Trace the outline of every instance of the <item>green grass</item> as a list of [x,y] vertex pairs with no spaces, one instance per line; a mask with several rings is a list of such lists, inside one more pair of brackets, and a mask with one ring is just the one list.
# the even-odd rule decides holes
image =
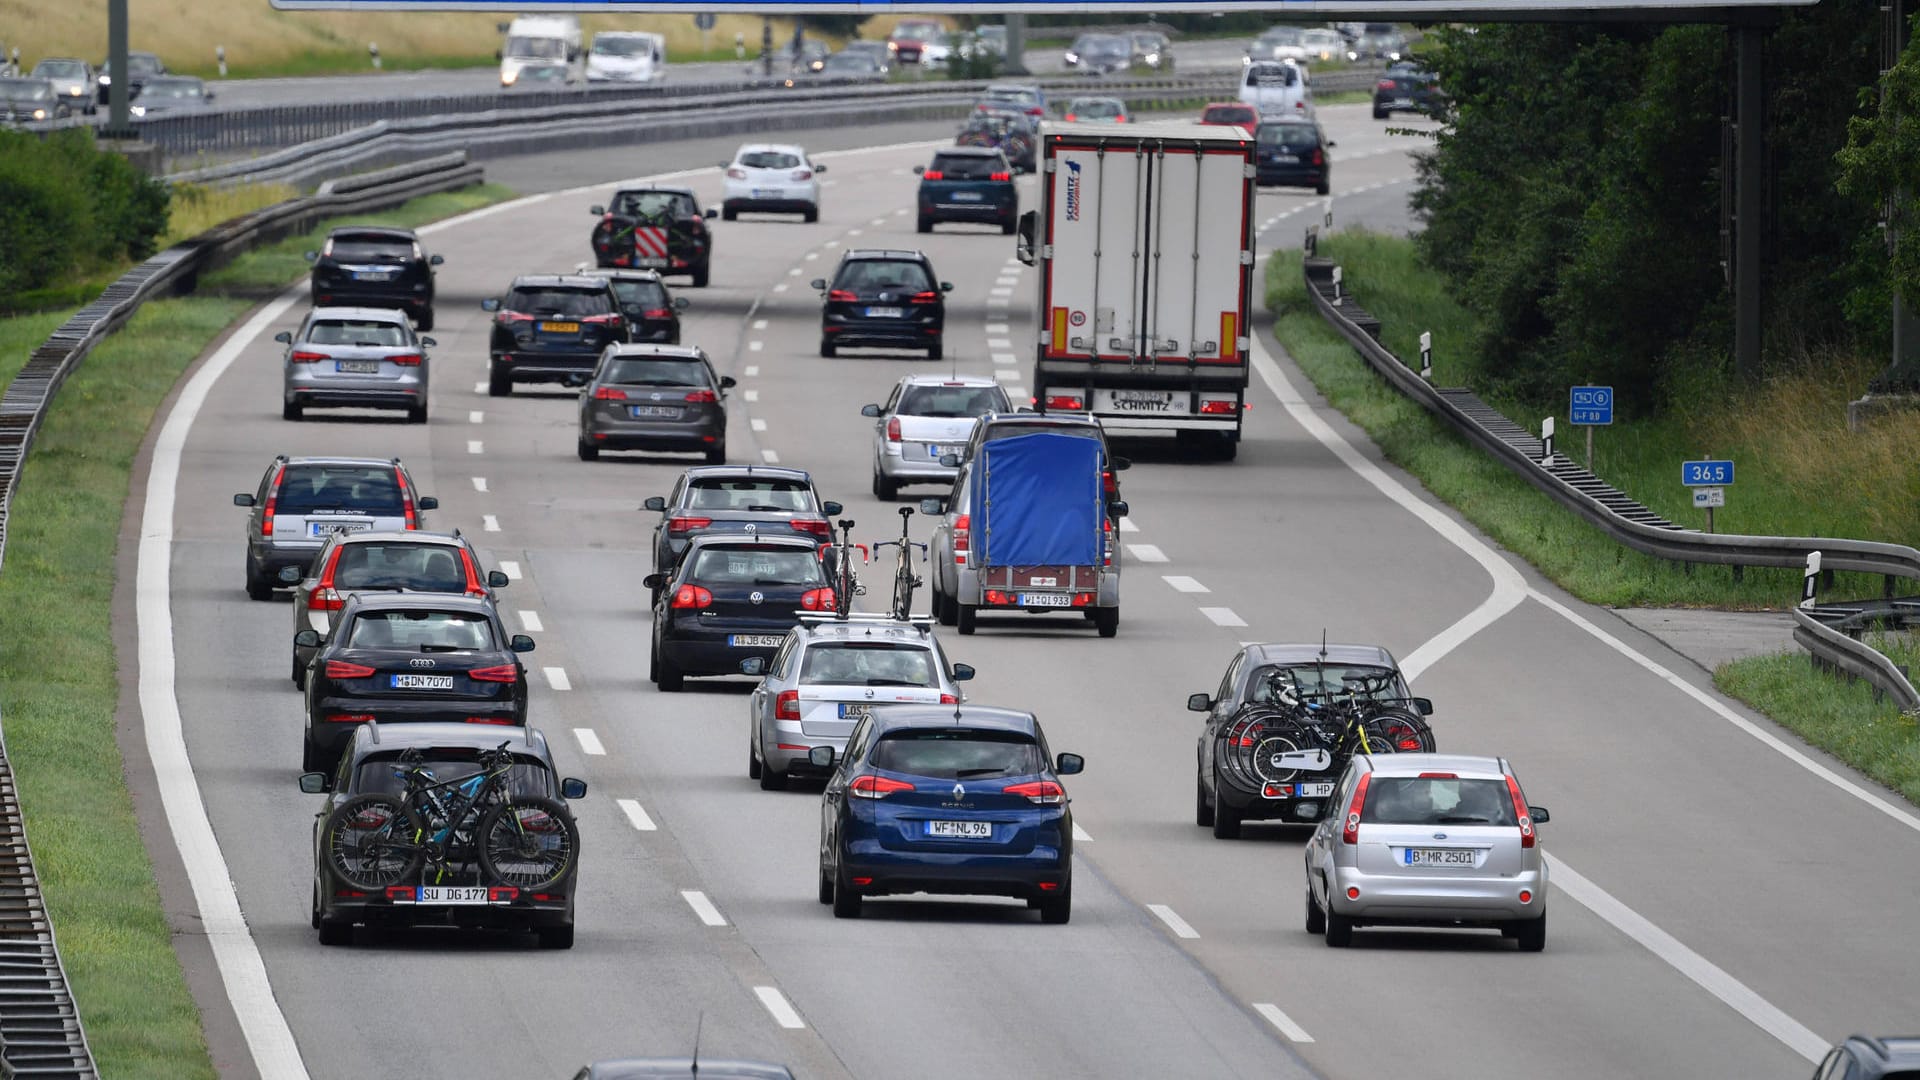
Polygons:
[[[307,265],[277,249],[312,241],[299,237],[265,252],[242,256],[197,296],[147,303],[125,329],[97,348],[67,382],[43,425],[13,500],[4,572],[0,574],[0,708],[38,870],[83,1023],[103,1077],[177,1080],[214,1076],[196,1006],[185,986],[148,857],[137,828],[114,730],[119,687],[111,620],[117,543],[135,455],[160,403],[190,363],[258,298],[297,280]],[[498,201],[513,194],[496,184],[420,199],[377,218],[411,226]],[[0,320],[0,372],[10,376],[64,316],[62,312]]]

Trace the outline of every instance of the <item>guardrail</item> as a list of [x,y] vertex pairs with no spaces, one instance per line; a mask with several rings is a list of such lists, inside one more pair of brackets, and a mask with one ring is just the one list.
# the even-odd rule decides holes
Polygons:
[[[158,254],[123,274],[94,301],[74,314],[40,346],[0,396],[0,563],[4,562],[6,531],[13,497],[34,438],[63,383],[101,341],[124,325],[145,301],[191,289],[201,272],[218,267],[246,248],[293,233],[326,216],[394,206],[417,195],[469,186],[482,180],[482,168],[456,153],[397,168],[337,181],[321,193],[285,202],[231,221]],[[97,1080],[97,1072],[61,963],[32,862],[4,740],[0,736],[0,1077],[23,1076]]]

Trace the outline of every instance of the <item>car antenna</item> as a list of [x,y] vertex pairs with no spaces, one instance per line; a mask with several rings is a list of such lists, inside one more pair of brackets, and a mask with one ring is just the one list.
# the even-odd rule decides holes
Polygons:
[[704,1009],[696,1017],[696,1030],[691,1059],[690,1074],[697,1075],[699,1071],[699,1047],[704,1018]]

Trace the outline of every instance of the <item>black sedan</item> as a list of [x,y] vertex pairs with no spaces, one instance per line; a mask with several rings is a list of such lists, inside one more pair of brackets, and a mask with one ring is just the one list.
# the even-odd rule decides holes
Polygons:
[[945,294],[953,289],[951,283],[938,281],[927,256],[919,251],[863,250],[845,251],[832,279],[814,279],[810,286],[823,293],[821,356],[835,357],[839,348],[851,346],[925,349],[932,360],[943,358]]
[[594,461],[603,450],[655,450],[702,452],[709,463],[720,464],[726,459],[727,415],[723,398],[736,382],[731,376],[717,377],[706,354],[695,346],[627,345],[608,348],[580,398],[578,455],[581,460]]
[[303,769],[330,769],[358,725],[375,721],[383,723],[441,721],[524,727],[527,711],[526,673],[516,654],[533,651],[534,641],[525,635],[509,635],[491,599],[439,594],[354,594],[349,596],[327,639],[311,628],[296,634],[295,645],[315,650],[306,673],[306,721],[303,742]]
[[681,335],[680,315],[689,305],[685,297],[673,297],[657,271],[611,268],[590,268],[579,271],[584,276],[606,278],[611,282],[620,307],[628,322],[632,341],[642,343],[679,344]]
[[674,572],[649,574],[643,582],[658,595],[654,608],[650,676],[662,692],[678,692],[687,676],[738,675],[741,661],[755,656],[769,661],[801,614],[833,612],[835,597],[817,544],[801,537],[705,536],[694,539]]
[[661,514],[654,530],[654,571],[667,572],[674,570],[695,538],[711,534],[803,537],[822,547],[830,541],[830,519],[842,513],[841,503],[821,499],[810,474],[804,470],[770,466],[697,466],[684,472],[668,497],[647,497],[641,509]]

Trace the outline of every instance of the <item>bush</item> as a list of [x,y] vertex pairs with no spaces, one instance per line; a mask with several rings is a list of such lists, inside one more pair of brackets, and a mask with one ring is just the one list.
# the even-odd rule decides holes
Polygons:
[[0,131],[0,310],[18,307],[26,294],[50,290],[100,270],[149,257],[167,222],[169,195],[166,185],[142,174],[120,155],[97,148],[89,131],[69,130],[42,137],[26,132]]

